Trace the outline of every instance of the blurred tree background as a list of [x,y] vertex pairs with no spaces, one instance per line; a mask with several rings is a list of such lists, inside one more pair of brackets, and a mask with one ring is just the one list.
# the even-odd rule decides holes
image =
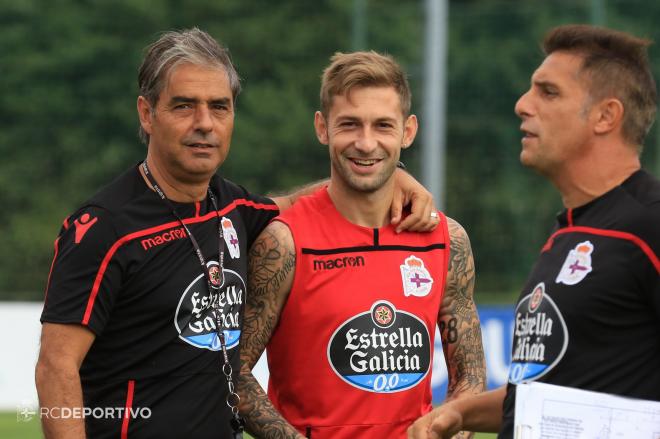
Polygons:
[[[165,30],[199,26],[228,46],[243,80],[244,91],[239,98],[231,153],[220,173],[256,192],[284,190],[328,175],[327,151],[315,139],[312,123],[314,110],[318,107],[319,74],[335,51],[372,49],[393,54],[408,70],[414,94],[414,108],[423,124],[435,123],[421,116],[425,2],[393,0],[193,0],[184,2],[168,0],[0,0],[0,223],[3,248],[0,257],[0,300],[41,300],[53,253],[53,242],[63,219],[102,185],[145,156],[146,148],[137,140],[136,78],[144,47]],[[519,121],[512,111],[515,101],[528,87],[529,77],[542,58],[538,43],[549,26],[574,22],[599,23],[660,41],[660,2],[649,0],[450,0],[449,28],[446,213],[462,223],[471,237],[477,265],[477,300],[483,303],[512,301],[562,204],[550,184],[519,165],[520,142]],[[660,140],[655,126],[646,142],[643,164],[657,176],[660,169]],[[421,175],[420,136],[416,147],[406,151],[403,158],[414,175]],[[656,77],[660,71],[660,48],[650,49]],[[362,6],[362,19],[356,12],[356,6]]]

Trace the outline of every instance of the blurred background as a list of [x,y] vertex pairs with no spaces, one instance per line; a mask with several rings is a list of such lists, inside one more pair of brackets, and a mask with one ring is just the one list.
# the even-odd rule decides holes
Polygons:
[[[437,195],[445,212],[463,225],[471,238],[477,269],[476,298],[478,305],[512,304],[562,205],[552,185],[519,164],[520,137],[519,122],[512,109],[518,97],[528,89],[530,75],[543,58],[538,44],[548,27],[569,23],[601,24],[660,41],[660,2],[652,0],[315,0],[113,0],[0,0],[0,234],[4,246],[0,256],[0,301],[41,301],[53,253],[53,243],[63,219],[101,186],[144,157],[147,150],[137,138],[136,78],[144,47],[165,30],[199,26],[229,47],[242,80],[231,152],[220,173],[257,193],[282,191],[329,175],[327,150],[316,141],[312,124],[322,70],[334,52],[372,49],[394,55],[407,70],[413,91],[413,112],[419,116],[421,128],[440,127],[437,148],[445,148],[434,174],[425,167],[423,134],[401,157],[412,174],[429,184],[440,175],[445,184]],[[648,138],[642,162],[655,175],[660,174],[660,139],[656,123]],[[443,41],[438,48],[443,70],[437,78],[430,77],[428,35],[439,30]],[[440,91],[444,113],[430,113],[428,99]],[[660,72],[660,47],[652,46],[650,53],[656,78]],[[446,7],[434,29],[428,25],[436,7]],[[11,310],[11,305],[0,303],[0,309]]]
[[[446,125],[446,187],[440,200],[446,213],[463,224],[471,238],[477,266],[476,300],[485,303],[513,301],[561,206],[559,198],[548,182],[519,165],[520,138],[519,121],[513,112],[515,101],[528,88],[530,75],[542,59],[539,42],[548,27],[569,22],[599,23],[660,41],[660,2],[649,0],[517,0],[465,0],[448,2],[446,75],[446,121],[433,120],[422,113],[425,94],[425,28],[429,9],[426,1],[376,0],[249,0],[170,1],[166,0],[27,0],[17,1],[0,0],[0,229],[4,250],[0,254],[0,300],[41,300],[53,252],[53,242],[64,218],[102,185],[145,156],[146,148],[137,140],[136,77],[144,48],[163,30],[199,26],[229,47],[245,88],[239,98],[231,152],[220,173],[258,193],[283,190],[329,175],[327,150],[317,142],[312,128],[313,112],[317,109],[320,72],[335,51],[372,49],[393,54],[408,71],[413,91],[413,111],[419,115],[421,127]],[[657,175],[660,168],[660,140],[655,126],[647,141],[642,163]],[[409,149],[402,156],[411,173],[422,180],[422,134]],[[660,69],[660,48],[651,47],[655,77]]]

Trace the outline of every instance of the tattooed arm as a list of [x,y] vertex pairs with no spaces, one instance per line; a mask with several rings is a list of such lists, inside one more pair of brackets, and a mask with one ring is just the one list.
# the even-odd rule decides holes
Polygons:
[[479,318],[473,298],[475,271],[473,256],[468,236],[462,226],[452,219],[447,217],[450,239],[450,255],[445,292],[438,318],[438,323],[443,343],[443,350],[447,364],[448,374],[448,381],[447,400],[452,400],[468,394],[480,393],[485,390],[486,372]]
[[[447,217],[450,239],[450,255],[445,292],[438,317],[438,323],[443,344],[443,350],[448,372],[448,386],[446,402],[462,399],[484,391],[486,383],[486,371],[479,319],[473,297],[475,274],[474,261],[468,236],[462,226],[452,219]],[[409,430],[409,437],[427,437],[419,432],[428,429],[437,409],[418,420]],[[454,438],[467,438],[472,437],[470,433],[460,432]]]
[[237,387],[240,398],[239,410],[246,422],[247,431],[259,438],[304,438],[281,415],[274,407],[252,373],[252,369],[264,350],[278,321],[292,286],[296,260],[294,242],[289,228],[278,220],[267,226],[251,247],[248,272],[248,288],[240,344],[242,365]]

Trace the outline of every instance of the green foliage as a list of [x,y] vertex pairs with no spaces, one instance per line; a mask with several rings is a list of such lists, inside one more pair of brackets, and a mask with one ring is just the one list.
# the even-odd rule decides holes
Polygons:
[[[548,236],[555,215],[562,207],[556,190],[544,179],[522,168],[518,160],[521,134],[518,130],[520,121],[513,111],[516,100],[529,88],[529,76],[543,59],[539,43],[548,28],[562,24],[591,21],[591,1],[525,1],[481,0],[451,3],[450,29],[447,181],[447,213],[463,223],[471,239],[477,268],[477,292],[483,300],[498,301],[488,293],[516,291]],[[660,14],[660,6],[641,0],[629,2],[609,0],[606,16],[610,17],[614,27],[637,35],[660,39],[660,33],[650,20],[641,17],[639,13],[657,18]],[[652,132],[644,158],[647,166],[658,169],[658,141]],[[657,72],[660,58],[657,51],[651,51]]]
[[[112,177],[144,156],[146,148],[138,142],[135,103],[137,94],[136,75],[145,46],[164,30],[196,26],[208,31],[229,47],[243,80],[244,91],[239,98],[231,154],[220,172],[255,192],[287,189],[328,175],[327,151],[315,138],[311,120],[318,106],[319,75],[333,52],[353,50],[352,42],[362,40],[366,48],[393,54],[409,72],[415,98],[413,107],[423,125],[428,123],[421,113],[425,3],[393,0],[364,0],[364,36],[354,38],[354,0],[289,1],[196,0],[183,3],[169,0],[71,0],[0,2],[0,198],[4,207],[0,213],[0,232],[5,245],[0,257],[0,299],[41,299],[52,257],[52,243],[64,218]],[[447,145],[447,213],[464,225],[471,237],[477,264],[477,292],[489,300],[488,292],[503,291],[509,295],[520,286],[551,225],[554,213],[562,206],[553,188],[544,180],[521,167],[518,160],[520,145],[519,121],[512,109],[519,95],[527,89],[530,75],[542,58],[537,44],[546,29],[556,24],[591,21],[591,1],[489,0],[463,0],[450,3]],[[603,0],[608,25],[660,40],[656,23],[660,13],[660,4],[649,0]],[[655,128],[648,140],[644,162],[657,173],[660,168],[660,140]],[[412,173],[419,175],[420,147],[411,149],[403,157]],[[657,77],[660,58],[656,47],[651,51]]]

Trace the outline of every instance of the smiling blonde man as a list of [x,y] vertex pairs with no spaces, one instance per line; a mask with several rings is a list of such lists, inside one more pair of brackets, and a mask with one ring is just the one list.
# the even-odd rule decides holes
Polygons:
[[[252,246],[244,330],[242,336],[241,412],[245,414],[248,430],[263,438],[304,437],[341,439],[404,438],[409,425],[431,409],[430,377],[436,324],[440,327],[449,374],[449,400],[484,390],[485,368],[478,317],[473,299],[474,267],[468,236],[458,223],[439,212],[440,226],[430,234],[398,233],[388,224],[388,208],[393,196],[393,175],[402,149],[411,146],[417,131],[417,118],[410,114],[410,91],[405,75],[393,58],[372,52],[336,54],[324,73],[321,88],[321,111],[315,113],[314,124],[319,141],[328,147],[332,174],[328,186],[297,201],[296,206],[270,223]],[[266,346],[270,373],[268,399],[250,371]]]

